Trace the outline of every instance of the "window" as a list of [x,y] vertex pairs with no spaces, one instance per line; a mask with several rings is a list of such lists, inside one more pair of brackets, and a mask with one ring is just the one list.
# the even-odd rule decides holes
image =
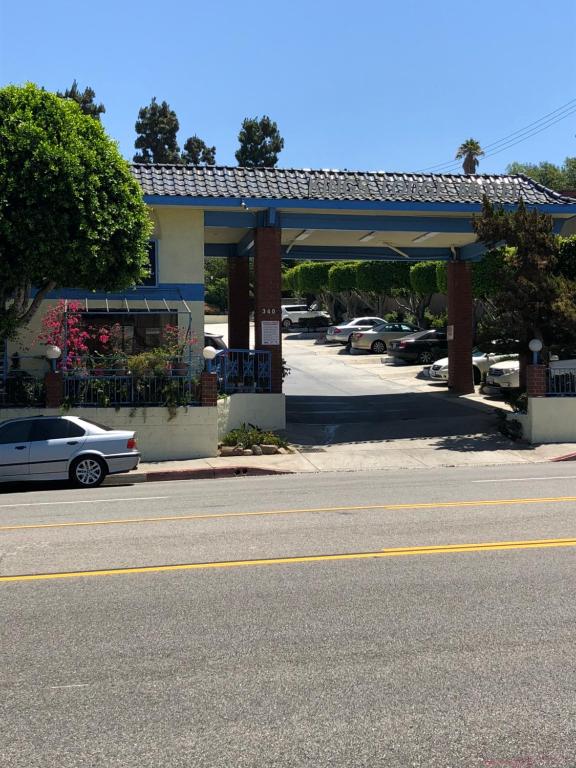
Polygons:
[[35,420],[33,423],[31,440],[35,442],[53,439],[60,439],[83,436],[85,432],[81,427],[73,422],[66,419],[52,419]]
[[156,286],[157,284],[158,271],[157,266],[157,242],[152,240],[148,244],[149,272],[149,276],[142,280],[142,285],[147,286]]
[[8,444],[25,442],[29,441],[31,421],[20,421],[6,424],[6,425],[0,428],[0,444]]

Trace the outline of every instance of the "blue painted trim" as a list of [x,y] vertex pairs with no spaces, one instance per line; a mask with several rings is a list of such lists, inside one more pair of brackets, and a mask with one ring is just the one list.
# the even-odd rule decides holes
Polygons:
[[492,246],[488,246],[483,243],[477,242],[458,248],[458,253],[461,260],[472,261],[479,260],[482,255],[489,250],[491,250]]
[[56,290],[48,294],[46,298],[50,299],[93,300],[103,300],[107,299],[116,301],[125,299],[129,301],[140,301],[144,299],[157,301],[165,299],[172,301],[186,300],[191,301],[204,301],[204,285],[200,283],[196,284],[161,283],[157,287],[141,286],[121,292],[92,292],[85,290],[68,288]]
[[[356,247],[352,248],[344,247],[316,246],[295,246],[287,254],[287,247],[283,247],[283,256],[290,259],[301,260],[349,260],[383,260],[404,261],[403,257],[392,249],[384,247]],[[411,260],[449,260],[452,256],[450,249],[446,248],[401,248]]]
[[244,228],[242,227],[253,228],[258,224],[258,217],[256,213],[249,212],[217,211],[206,211],[204,214],[204,227],[233,227]]
[[[366,210],[383,211],[413,211],[479,213],[482,207],[481,203],[456,203],[397,201],[354,200],[290,199],[206,197],[159,195],[144,195],[144,201],[150,205],[185,206],[202,208],[207,210],[211,208],[240,208],[243,201],[248,207],[269,208],[276,208],[280,211],[288,209]],[[549,213],[569,214],[576,209],[576,204],[529,204],[527,208],[537,208],[540,212]],[[504,204],[504,210],[515,210],[516,204]]]

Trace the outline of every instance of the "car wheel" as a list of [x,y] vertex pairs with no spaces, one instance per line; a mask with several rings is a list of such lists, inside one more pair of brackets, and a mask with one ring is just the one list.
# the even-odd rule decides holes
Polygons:
[[479,385],[480,384],[482,380],[482,376],[480,371],[477,367],[473,366],[473,381],[475,385]]
[[386,350],[386,345],[383,341],[379,340],[377,340],[372,343],[371,348],[372,352],[376,353],[377,354],[381,354],[385,352]]
[[285,329],[290,329],[292,325],[292,321],[288,318],[285,318],[282,322],[282,327]]
[[70,469],[70,480],[76,487],[91,488],[97,487],[102,483],[106,476],[107,472],[107,468],[103,460],[96,456],[82,456],[73,462]]
[[434,358],[432,352],[425,350],[421,352],[420,353],[418,357],[418,362],[422,364],[429,364],[433,362]]

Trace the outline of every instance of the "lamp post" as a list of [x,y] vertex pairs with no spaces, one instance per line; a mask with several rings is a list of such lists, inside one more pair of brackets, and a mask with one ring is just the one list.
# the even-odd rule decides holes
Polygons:
[[62,353],[61,349],[55,345],[49,345],[46,347],[45,356],[50,364],[52,373],[56,371],[56,360],[59,359]]
[[539,354],[542,349],[543,345],[541,340],[535,338],[529,341],[529,348],[533,355],[532,364],[537,365],[539,361]]
[[212,362],[218,354],[218,350],[211,346],[205,346],[202,352],[203,357],[206,362],[206,369],[208,373],[212,373]]

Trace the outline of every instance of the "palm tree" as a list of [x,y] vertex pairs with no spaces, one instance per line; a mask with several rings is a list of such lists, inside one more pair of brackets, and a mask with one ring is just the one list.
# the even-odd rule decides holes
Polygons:
[[479,162],[478,158],[485,154],[480,145],[479,142],[471,138],[461,144],[457,151],[456,159],[463,159],[463,169],[465,174],[475,174]]

